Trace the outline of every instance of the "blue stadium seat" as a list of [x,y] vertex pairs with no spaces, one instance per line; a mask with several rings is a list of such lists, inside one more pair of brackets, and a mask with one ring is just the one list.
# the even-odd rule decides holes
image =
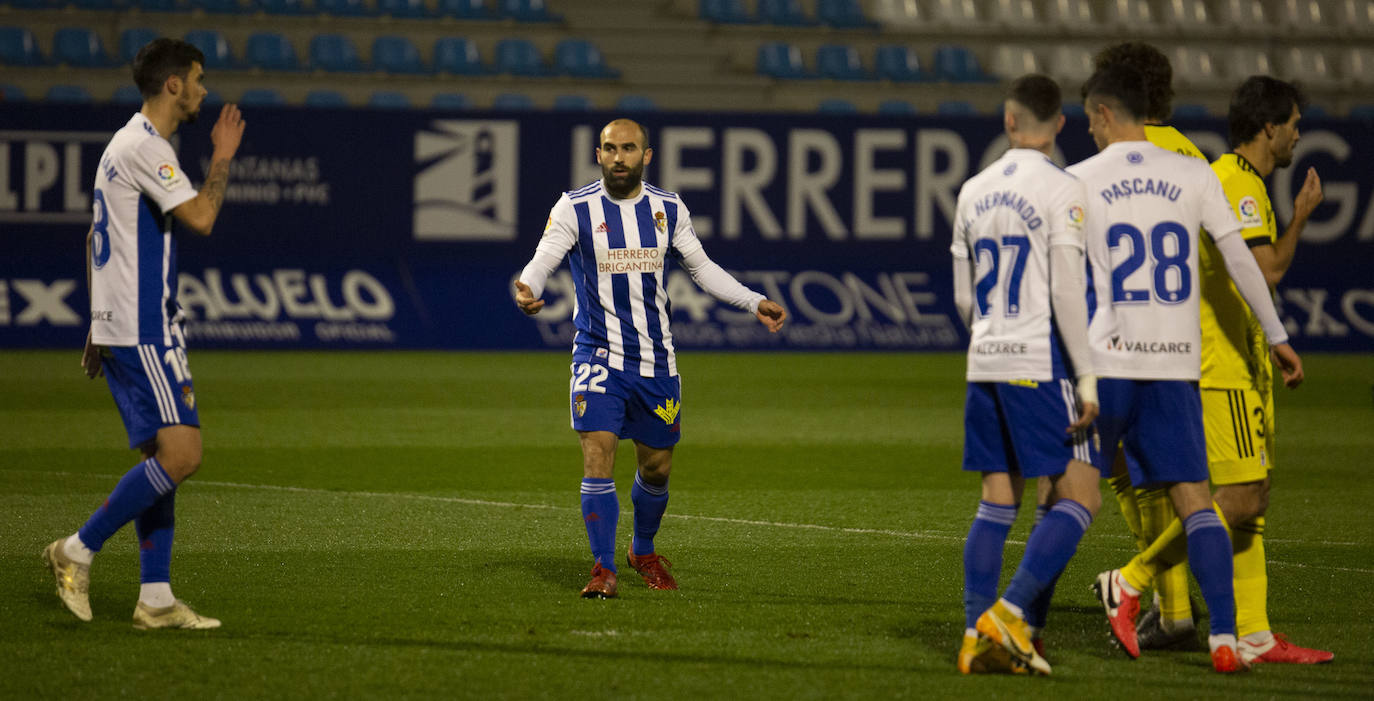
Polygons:
[[533,100],[527,95],[515,93],[504,93],[496,96],[491,106],[493,110],[523,111],[532,110],[535,108]]
[[361,0],[315,0],[315,8],[319,11],[328,15],[353,17],[368,16],[372,13]]
[[407,38],[400,36],[379,36],[374,41],[372,47],[372,61],[375,68],[384,72],[396,74],[420,74],[428,72],[422,61],[417,47]]
[[587,96],[576,94],[566,94],[556,96],[552,104],[553,111],[590,111],[594,108],[591,101]]
[[940,102],[937,106],[937,114],[945,116],[969,116],[976,115],[977,111],[971,102],[960,100],[946,100]]
[[438,0],[437,15],[444,17],[451,17],[468,20],[492,20],[499,19],[499,15],[490,9],[485,0]]
[[403,93],[395,91],[375,91],[370,96],[367,103],[368,107],[379,109],[411,109],[412,105],[410,99]]
[[246,45],[245,58],[249,66],[266,70],[285,71],[298,71],[299,65],[294,47],[283,35],[275,32],[259,32],[249,36]]
[[26,28],[9,26],[0,27],[0,63],[16,66],[34,66],[43,65],[44,61],[31,31]]
[[156,31],[146,28],[130,28],[122,31],[120,35],[120,44],[119,57],[122,64],[130,64],[140,49],[160,36]]
[[878,28],[878,24],[867,19],[857,0],[819,0],[817,7],[817,14],[821,22],[832,27],[848,29],[861,29]]
[[759,74],[778,79],[801,79],[811,77],[807,72],[802,62],[800,51],[795,46],[782,42],[768,42],[761,45],[758,50],[757,69]]
[[17,86],[9,84],[0,84],[0,102],[22,102],[26,101],[26,96],[23,90]]
[[533,77],[544,76],[550,73],[533,42],[523,39],[510,38],[499,41],[496,47],[495,68],[497,73]]
[[328,72],[359,72],[364,69],[356,48],[351,39],[341,34],[320,34],[311,38],[309,46],[311,68]]
[[817,111],[824,114],[857,114],[858,110],[855,104],[848,100],[836,98],[829,98],[821,101],[818,106]]
[[126,105],[141,105],[143,101],[143,97],[137,87],[131,84],[126,84],[120,86],[115,90],[111,99],[111,103]]
[[9,0],[8,4],[17,9],[47,9],[56,7],[60,7],[62,3],[57,0]]
[[286,102],[285,98],[275,89],[267,88],[246,89],[241,95],[238,104],[246,106],[284,106]]
[[936,48],[934,60],[934,70],[936,79],[944,81],[960,83],[981,82],[993,82],[995,78],[984,73],[974,53],[969,49],[963,46],[953,45],[943,45]]
[[128,0],[73,0],[72,4],[75,8],[83,10],[106,11],[120,10],[128,8]]
[[700,18],[707,21],[725,24],[753,24],[757,21],[748,14],[741,0],[701,0],[699,14]]
[[208,70],[235,69],[239,67],[239,63],[234,57],[227,41],[221,33],[215,30],[192,30],[185,35],[184,40],[199,49],[205,56],[204,68]]
[[556,74],[584,78],[618,78],[620,73],[606,65],[599,49],[588,41],[580,39],[565,39],[556,45],[554,55],[554,70]]
[[88,104],[94,101],[88,90],[82,86],[74,85],[58,84],[50,87],[45,96],[45,101],[58,103],[75,104]]
[[304,6],[303,0],[254,0],[256,7],[267,14],[276,15],[297,15],[306,14],[310,11]]
[[377,0],[378,14],[400,18],[423,18],[431,16],[425,5],[424,0]]
[[459,37],[445,37],[436,40],[434,51],[434,68],[436,72],[460,75],[478,75],[491,74],[491,70],[481,62],[481,58],[475,43],[468,39]]
[[79,67],[104,67],[112,65],[99,36],[88,28],[65,27],[57,30],[54,36],[53,58],[56,63]]
[[463,111],[471,109],[472,105],[471,101],[466,95],[454,93],[438,93],[433,96],[430,104],[431,108],[444,110]]
[[904,116],[917,114],[918,111],[915,105],[909,101],[897,99],[890,99],[880,103],[878,107],[878,113],[884,115]]
[[177,0],[133,0],[132,5],[144,11],[151,12],[175,12],[184,9],[179,5]]
[[921,68],[918,55],[910,47],[902,45],[884,45],[877,48],[875,52],[875,65],[877,76],[882,79],[900,82],[920,82],[929,78]]
[[562,16],[550,12],[543,0],[500,0],[500,13],[502,17],[513,19],[519,22],[557,22],[563,20]]
[[863,67],[856,49],[848,45],[824,45],[818,48],[816,61],[817,71],[820,77],[836,80],[856,81],[863,80],[869,80],[874,77]]
[[240,4],[238,0],[190,0],[191,6],[209,13],[226,14],[242,14],[246,13],[246,9]]
[[635,94],[627,94],[621,96],[615,104],[614,110],[624,112],[644,112],[655,111],[658,109],[656,103],[650,98],[646,96]]
[[1209,115],[1209,111],[1205,105],[1193,103],[1186,103],[1174,106],[1171,117],[1179,119],[1191,119],[1204,118]]
[[1356,119],[1368,122],[1374,122],[1374,103],[1363,103],[1352,106],[1349,111],[1348,115],[1350,119]]
[[758,0],[758,17],[762,22],[778,26],[814,26],[818,23],[806,16],[797,0]]
[[348,108],[349,104],[345,96],[337,91],[320,89],[310,91],[305,97],[304,102],[305,106],[321,108]]

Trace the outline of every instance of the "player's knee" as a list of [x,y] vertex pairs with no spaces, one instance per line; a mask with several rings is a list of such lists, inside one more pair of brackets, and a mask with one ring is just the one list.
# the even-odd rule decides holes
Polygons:
[[669,477],[671,470],[671,458],[663,458],[661,459],[649,459],[639,466],[640,473],[645,482],[655,485],[660,485],[666,483]]
[[172,450],[160,450],[157,457],[164,470],[174,482],[180,483],[197,472],[201,464],[201,454],[198,447]]

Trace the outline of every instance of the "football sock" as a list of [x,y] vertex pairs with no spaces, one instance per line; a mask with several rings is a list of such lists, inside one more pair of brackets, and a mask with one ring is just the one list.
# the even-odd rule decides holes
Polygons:
[[996,599],[1002,564],[1003,549],[1011,526],[1015,519],[1017,509],[1016,505],[1000,505],[980,500],[975,519],[970,527],[964,550],[964,604],[966,615],[966,626],[972,628],[981,614],[993,605]]
[[1060,499],[1030,535],[1023,558],[1004,595],[1004,600],[1023,609],[1029,608],[1039,595],[1052,585],[1074,554],[1079,542],[1092,520],[1092,515],[1086,507],[1071,499]]
[[174,509],[176,492],[173,490],[160,498],[135,518],[135,528],[139,543],[140,567],[140,581],[145,584],[170,582],[170,566],[174,529]]
[[[1162,617],[1176,620],[1191,619],[1191,605],[1188,592],[1188,572],[1182,561],[1186,554],[1178,553],[1179,561],[1171,566],[1162,566],[1153,576],[1153,584],[1156,590]],[[1142,522],[1142,531],[1148,542],[1153,542],[1177,517],[1171,501],[1164,489],[1140,490],[1137,496]]]
[[1234,527],[1232,541],[1234,548],[1234,581],[1238,634],[1244,638],[1251,634],[1269,631],[1270,625],[1267,616],[1267,575],[1263,542],[1264,516],[1260,516]]
[[[1138,590],[1148,589],[1161,571],[1179,563],[1190,561],[1190,556],[1184,522],[1175,518],[1161,533],[1148,548],[1137,555],[1125,566],[1120,569],[1124,580]],[[1220,507],[1213,501],[1213,508],[1218,515],[1222,526],[1229,533],[1229,527],[1221,516]]]
[[80,564],[89,565],[93,562],[93,557],[95,553],[88,548],[82,543],[78,534],[74,533],[64,541],[63,550],[65,555],[70,559]]
[[[1049,608],[1058,577],[1056,577],[1026,610],[1026,622],[1035,629],[1043,629],[1046,625]],[[1045,504],[1037,505],[1034,527],[1039,525],[1049,511],[1051,506]]]
[[1237,643],[1236,636],[1232,634],[1211,634],[1208,639],[1209,645],[1209,651],[1214,651],[1220,647],[1227,646],[1237,650]]
[[1215,508],[1199,509],[1183,520],[1187,536],[1186,543],[1190,568],[1197,580],[1208,609],[1211,635],[1235,635],[1235,602],[1233,588],[1233,565],[1230,539]]
[[648,555],[655,551],[653,539],[659,529],[669,499],[667,482],[661,485],[653,485],[644,481],[637,470],[631,492],[631,498],[633,506],[633,549],[636,556]]
[[174,490],[176,485],[163,469],[155,457],[150,457],[134,467],[120,480],[102,506],[95,511],[78,533],[81,542],[92,551],[99,552],[104,543],[120,528],[152,505],[158,499]]
[[173,605],[175,601],[169,582],[144,582],[140,588],[139,601],[152,608],[165,608]]
[[1138,550],[1144,550],[1148,545],[1150,541],[1144,537],[1142,529],[1142,518],[1135,490],[1128,473],[1109,478],[1109,483],[1118,502],[1123,517],[1136,541]]
[[615,541],[619,512],[619,504],[613,479],[607,478],[584,478],[581,483],[581,508],[592,554],[596,562],[606,569],[615,572]]

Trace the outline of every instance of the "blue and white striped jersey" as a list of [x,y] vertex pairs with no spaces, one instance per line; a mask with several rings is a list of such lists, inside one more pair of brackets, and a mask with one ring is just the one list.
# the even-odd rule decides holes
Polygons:
[[169,141],[162,137],[145,116],[138,112],[114,135],[101,158],[94,185],[91,261],[92,342],[112,346],[130,346],[148,343],[173,345],[173,326],[179,321],[180,309],[176,301],[176,261],[175,242],[171,235],[171,210],[197,195],[183,171]]
[[671,308],[665,287],[668,258],[679,259],[697,283],[720,300],[753,312],[764,297],[745,288],[707,258],[691,224],[689,212],[677,194],[644,183],[637,197],[620,201],[609,196],[600,180],[562,195],[553,207],[535,256],[519,277],[540,298],[546,280],[565,256],[569,259],[575,290],[575,349],[607,350],[607,365],[617,370],[638,372],[642,377],[671,377],[678,376],[670,324]]

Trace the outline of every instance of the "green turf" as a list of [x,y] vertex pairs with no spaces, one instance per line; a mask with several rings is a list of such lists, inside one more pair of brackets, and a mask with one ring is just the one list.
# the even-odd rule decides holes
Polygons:
[[[92,573],[94,623],[80,623],[60,608],[38,555],[46,543],[77,528],[135,460],[104,385],[81,378],[75,352],[5,352],[0,394],[0,697],[362,697],[750,698],[1009,697],[1032,693],[1069,698],[1209,696],[1367,698],[1374,687],[1374,524],[1368,459],[1374,448],[1370,357],[1309,356],[1307,386],[1279,394],[1280,452],[1269,517],[1271,621],[1295,641],[1333,648],[1338,661],[1320,668],[1266,666],[1241,679],[1214,676],[1203,653],[1150,654],[1134,663],[1113,651],[1088,586],[1095,572],[1125,561],[1132,545],[1111,497],[1062,579],[1048,635],[1053,678],[961,677],[952,669],[961,623],[961,544],[976,502],[976,479],[960,472],[962,357],[945,355],[684,354],[684,439],[676,453],[671,505],[657,544],[675,564],[681,592],[651,592],[625,567],[618,601],[577,599],[591,565],[578,509],[579,455],[566,415],[567,356],[560,354],[364,353],[193,353],[192,361],[205,429],[203,470],[179,490],[175,593],[226,624],[213,632],[137,632],[128,623],[138,586],[135,538],[123,531],[108,544]],[[621,548],[629,529],[632,449],[620,451]],[[1023,513],[1007,552],[1009,566],[1019,558],[1029,518]]]

